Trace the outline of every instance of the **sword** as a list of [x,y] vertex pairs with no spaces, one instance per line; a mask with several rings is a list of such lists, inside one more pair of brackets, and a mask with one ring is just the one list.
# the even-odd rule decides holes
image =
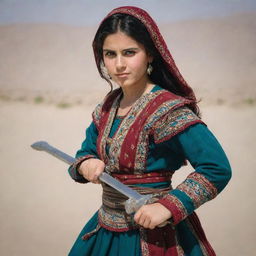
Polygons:
[[[129,198],[127,199],[125,203],[125,209],[127,213],[127,214],[131,214],[137,211],[140,207],[148,202],[151,197],[152,199],[152,195],[142,195],[136,191],[125,185],[105,172],[104,172],[99,176],[99,180],[107,184],[118,191],[124,195]],[[32,144],[31,147],[36,150],[40,151],[44,151],[65,162],[70,165],[74,163],[76,160],[75,158],[69,155],[50,145],[47,142],[43,141],[39,141]]]

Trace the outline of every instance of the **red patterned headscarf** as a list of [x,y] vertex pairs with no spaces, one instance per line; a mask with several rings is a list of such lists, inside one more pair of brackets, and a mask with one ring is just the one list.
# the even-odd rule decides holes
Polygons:
[[[179,71],[167,46],[160,32],[158,27],[154,21],[148,13],[144,10],[140,8],[132,6],[125,6],[119,7],[114,9],[104,18],[102,22],[106,19],[114,14],[121,13],[130,15],[136,18],[145,25],[146,29],[147,29],[156,48],[160,54],[162,58],[166,64],[170,72],[175,79],[178,83],[182,90],[186,94],[186,98],[190,99],[191,101],[192,108],[197,109],[196,98],[192,89],[187,83]],[[97,63],[97,58],[96,61]]]

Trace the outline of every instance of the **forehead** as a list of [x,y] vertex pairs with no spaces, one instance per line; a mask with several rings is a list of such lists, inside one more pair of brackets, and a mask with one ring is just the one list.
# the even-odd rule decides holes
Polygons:
[[117,32],[117,33],[109,35],[108,35],[104,41],[103,46],[103,51],[104,49],[115,50],[121,49],[136,48],[144,48],[143,45],[142,45],[136,41],[131,37],[122,32]]

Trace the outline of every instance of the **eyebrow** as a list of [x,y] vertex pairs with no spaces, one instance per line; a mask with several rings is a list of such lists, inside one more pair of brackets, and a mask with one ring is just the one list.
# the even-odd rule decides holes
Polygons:
[[[139,48],[133,47],[125,49],[121,50],[123,51],[127,51],[134,50],[139,50]],[[103,52],[110,51],[114,52],[114,50],[108,49],[103,49]]]

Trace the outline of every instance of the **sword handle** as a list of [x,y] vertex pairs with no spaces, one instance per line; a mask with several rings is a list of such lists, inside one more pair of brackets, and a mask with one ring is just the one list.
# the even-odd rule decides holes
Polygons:
[[[151,195],[142,195],[138,193],[138,192],[123,184],[108,174],[104,172],[99,176],[99,179],[112,187],[128,197],[129,199],[126,201],[125,206],[126,211],[129,215],[137,211],[142,205],[146,204],[148,200],[153,196]],[[32,144],[31,147],[36,150],[40,151],[44,151],[61,160],[65,162],[70,165],[74,163],[76,159],[54,147],[49,144],[45,141],[39,141]],[[166,221],[165,222],[159,225],[158,227],[162,227],[170,223],[170,222]]]

